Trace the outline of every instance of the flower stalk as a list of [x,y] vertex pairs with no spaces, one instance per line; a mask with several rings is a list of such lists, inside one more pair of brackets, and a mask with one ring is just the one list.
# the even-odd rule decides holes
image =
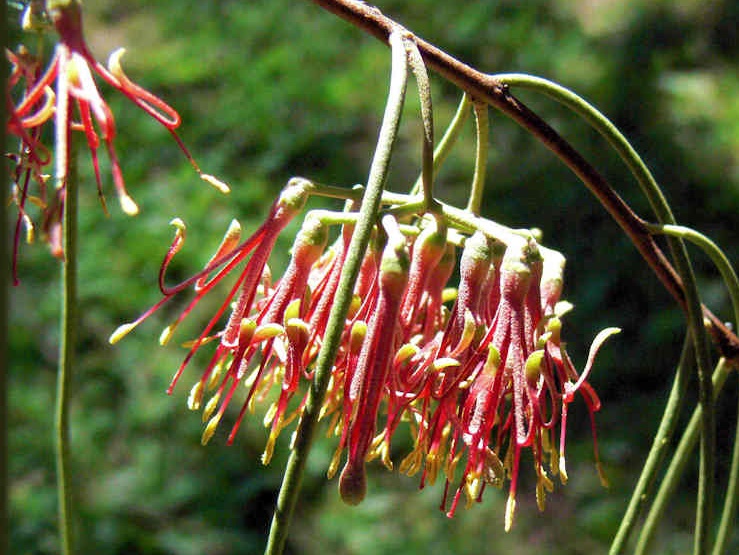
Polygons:
[[65,178],[65,201],[66,207],[63,225],[63,241],[65,256],[61,266],[62,270],[62,279],[61,336],[58,367],[55,418],[55,449],[59,528],[61,545],[60,552],[64,555],[71,555],[75,552],[73,486],[72,482],[70,432],[71,386],[74,367],[77,338],[78,313],[77,284],[78,238],[77,228],[78,196],[79,183],[74,145],[70,145],[69,168]]
[[382,194],[401,117],[408,76],[406,50],[400,33],[391,34],[392,58],[391,76],[387,103],[367,181],[367,187],[359,210],[360,215],[355,228],[341,275],[322,346],[317,359],[314,379],[310,387],[306,404],[297,432],[296,437],[285,471],[270,529],[265,555],[280,555],[284,549],[291,517],[294,510],[321,409],[328,385],[332,366],[337,354],[346,316],[348,312],[353,290],[359,271],[381,203]]

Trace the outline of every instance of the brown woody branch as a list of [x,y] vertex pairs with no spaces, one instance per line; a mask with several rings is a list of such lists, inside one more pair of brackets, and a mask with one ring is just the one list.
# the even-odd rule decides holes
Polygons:
[[[540,141],[563,161],[581,180],[622,228],[673,298],[686,310],[686,296],[681,279],[646,227],[645,223],[623,200],[600,173],[548,124],[511,94],[504,84],[460,61],[406,30],[408,36],[415,41],[426,64],[444,78],[453,83],[474,98],[488,103],[510,117]],[[317,4],[365,31],[387,44],[390,32],[403,27],[386,16],[377,8],[361,2],[350,0],[312,0]],[[739,338],[720,321],[707,307],[702,306],[704,316],[710,323],[709,330],[722,355],[735,364],[739,364]]]

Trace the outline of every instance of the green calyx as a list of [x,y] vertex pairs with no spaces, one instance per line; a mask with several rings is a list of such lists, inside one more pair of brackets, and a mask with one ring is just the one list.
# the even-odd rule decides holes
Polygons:
[[278,206],[287,210],[292,213],[297,213],[303,209],[310,193],[313,188],[313,184],[305,178],[295,177],[289,180],[286,186],[282,191],[278,200]]
[[410,266],[410,258],[407,243],[405,237],[400,231],[394,218],[387,216],[383,220],[383,225],[387,232],[387,243],[383,251],[380,267],[380,272],[383,282],[391,276],[397,276],[402,278],[404,288],[408,277]]
[[316,247],[319,254],[324,250],[328,242],[328,226],[323,223],[320,219],[309,215],[304,221],[302,226],[295,240],[295,248]]
[[464,246],[463,257],[472,261],[489,264],[493,255],[493,246],[494,240],[491,239],[481,231],[476,231],[473,235],[466,239]]

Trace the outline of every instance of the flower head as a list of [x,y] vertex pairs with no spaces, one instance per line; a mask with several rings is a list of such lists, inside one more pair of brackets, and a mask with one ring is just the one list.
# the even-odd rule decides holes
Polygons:
[[[48,16],[60,38],[45,72],[40,72],[41,63],[22,47],[17,53],[7,53],[12,66],[8,87],[9,120],[6,129],[20,140],[19,154],[15,158],[16,163],[13,198],[19,210],[14,246],[14,276],[17,284],[16,265],[21,223],[29,230],[34,228],[26,206],[29,200],[41,209],[44,235],[54,254],[60,257],[64,255],[59,240],[70,162],[71,131],[83,131],[91,157],[99,196],[105,209],[98,153],[101,142],[105,145],[110,161],[112,177],[122,210],[130,216],[138,213],[139,208],[126,190],[122,172],[113,142],[116,134],[115,120],[95,81],[95,75],[123,94],[168,130],[202,179],[224,192],[228,192],[228,187],[213,176],[203,174],[176,132],[180,122],[180,115],[164,101],[131,81],[122,70],[120,62],[124,49],[111,53],[107,68],[96,60],[88,47],[83,34],[81,3],[77,0],[57,0],[47,2]],[[51,162],[51,152],[41,141],[41,130],[53,119],[55,131],[53,151],[56,165],[53,191],[48,190],[45,169]],[[13,90],[20,82],[24,83],[20,99],[16,102],[12,100]],[[40,193],[33,195],[30,189],[34,182]]]
[[[401,427],[409,430],[414,447],[400,462],[401,473],[421,473],[421,488],[443,475],[445,484],[441,507],[452,517],[462,497],[470,504],[481,501],[485,487],[510,485],[504,528],[512,526],[524,450],[532,453],[538,506],[543,509],[546,493],[553,489],[553,476],[566,483],[565,444],[568,409],[578,393],[584,399],[592,421],[601,404],[588,379],[597,350],[615,328],[606,329],[595,338],[584,372],[578,374],[561,339],[562,317],[572,306],[561,300],[564,256],[538,245],[532,237],[511,236],[505,244],[480,230],[463,239],[435,217],[418,218],[415,229],[387,216],[374,229],[374,235],[363,257],[320,414],[339,441],[327,471],[330,478],[340,470],[339,489],[342,499],[353,506],[366,497],[366,463],[376,458],[393,469],[391,444]],[[302,418],[311,379],[354,228],[350,215],[341,213],[342,230],[332,246],[327,247],[331,214],[319,210],[308,214],[295,240],[289,264],[282,277],[273,283],[266,264],[278,235],[304,205],[313,185],[295,177],[275,202],[266,221],[249,239],[240,243],[240,228],[233,225],[204,270],[176,287],[164,285],[165,269],[184,242],[184,226],[177,221],[175,238],[162,266],[160,285],[165,297],[135,322],[124,326],[111,339],[117,340],[174,295],[194,285],[195,298],[161,336],[167,342],[178,325],[213,287],[244,261],[244,267],[221,305],[197,339],[188,343],[189,351],[173,380],[170,391],[195,353],[208,344],[215,345],[210,360],[189,393],[188,406],[203,410],[203,444],[212,438],[240,383],[248,390],[227,440],[231,444],[246,412],[257,402],[272,399],[263,421],[269,432],[262,460],[269,463],[278,436],[289,424]],[[457,289],[445,289],[456,263],[455,243],[463,243]],[[222,318],[226,324],[214,332]]]

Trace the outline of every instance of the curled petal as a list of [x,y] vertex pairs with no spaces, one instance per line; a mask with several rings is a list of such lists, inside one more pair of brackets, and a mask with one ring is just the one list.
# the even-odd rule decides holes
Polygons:
[[128,78],[121,67],[120,60],[125,52],[125,48],[119,48],[111,53],[108,62],[108,69],[110,73],[117,81],[117,85],[113,83],[119,89],[135,103],[162,124],[169,129],[175,129],[180,125],[181,119],[176,110],[159,98],[136,84]]
[[23,127],[28,128],[36,127],[46,122],[53,116],[56,99],[56,95],[51,87],[47,86],[43,88],[44,102],[42,106],[33,113],[21,119]]
[[565,402],[571,401],[573,393],[581,388],[581,387],[587,379],[598,351],[608,337],[621,332],[620,328],[613,327],[609,327],[598,333],[590,348],[587,362],[584,370],[576,383],[572,385],[566,384]]

